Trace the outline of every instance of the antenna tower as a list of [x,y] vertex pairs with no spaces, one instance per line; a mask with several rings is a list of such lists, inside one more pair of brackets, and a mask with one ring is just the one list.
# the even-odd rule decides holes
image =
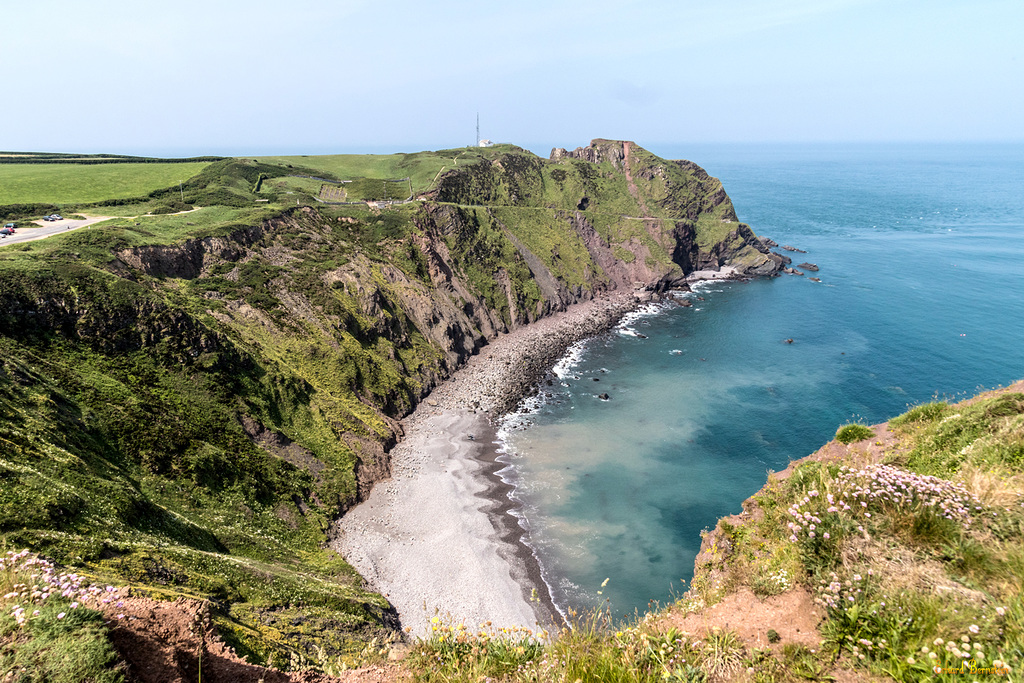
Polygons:
[[479,146],[480,137],[479,114],[477,112],[476,129],[476,137],[473,146]]

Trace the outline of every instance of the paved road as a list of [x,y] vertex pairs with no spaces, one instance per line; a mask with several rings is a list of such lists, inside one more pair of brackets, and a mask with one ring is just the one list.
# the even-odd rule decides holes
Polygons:
[[64,219],[59,221],[49,222],[38,221],[34,222],[19,222],[14,235],[10,235],[0,238],[0,247],[12,244],[40,239],[90,225],[107,219],[110,217],[100,216],[80,220]]

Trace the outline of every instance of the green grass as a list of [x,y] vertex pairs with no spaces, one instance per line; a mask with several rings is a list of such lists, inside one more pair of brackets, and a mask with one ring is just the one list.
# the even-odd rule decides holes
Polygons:
[[490,148],[463,148],[448,150],[393,154],[352,154],[305,156],[281,156],[257,157],[261,162],[296,167],[301,166],[311,170],[324,172],[340,180],[371,179],[388,179],[411,178],[414,192],[419,193],[432,188],[434,179],[441,170],[456,169],[483,159],[491,159],[514,147],[507,145]]
[[530,251],[541,260],[553,274],[571,287],[580,286],[590,290],[590,283],[603,277],[580,237],[574,231],[551,229],[564,219],[548,209],[519,207],[498,207],[493,210],[494,217],[507,229],[519,238]]
[[210,164],[204,162],[194,163],[128,163],[85,165],[77,164],[0,164],[0,205],[45,203],[58,205],[90,203],[113,199],[144,196],[155,190],[166,188],[193,177]]
[[[11,679],[26,683],[79,683],[84,680],[99,683],[119,683],[124,680],[124,673],[117,665],[119,659],[107,636],[107,628],[100,613],[85,609],[69,610],[69,601],[53,601],[41,609],[41,614],[24,629],[16,629],[8,614],[0,615],[0,670],[14,673],[16,677]],[[57,619],[57,615],[66,612],[67,616]]]
[[[178,188],[165,186],[130,204],[95,207],[118,217],[92,227],[0,250],[0,533],[6,541],[117,581],[129,581],[157,595],[205,597],[218,601],[217,620],[230,642],[254,661],[325,668],[348,662],[382,632],[383,598],[363,590],[354,570],[325,547],[330,520],[357,500],[356,458],[371,466],[395,437],[393,420],[407,413],[432,385],[452,370],[452,351],[429,341],[439,330],[419,328],[437,296],[430,272],[440,255],[467,298],[448,303],[482,305],[509,327],[532,320],[546,302],[532,269],[547,267],[565,288],[591,287],[604,277],[571,224],[582,189],[594,200],[582,212],[621,254],[626,243],[645,245],[659,264],[668,266],[669,235],[675,220],[626,221],[616,211],[635,212],[636,202],[609,165],[569,164],[567,171],[509,146],[408,155],[231,159],[212,162]],[[358,180],[345,186],[373,196],[383,179],[410,176],[424,187],[457,156],[459,171],[446,189],[467,203],[415,202],[379,211],[363,206],[312,206],[320,181],[289,177],[289,173]],[[630,680],[629,667],[611,661],[636,644],[614,643],[615,634],[593,634],[596,657]],[[242,427],[250,419],[291,446],[279,457],[257,446]],[[970,545],[956,547],[965,574],[985,575],[991,564]],[[523,664],[543,650],[518,643],[505,647],[501,666]],[[178,201],[201,209],[178,215],[144,215]],[[778,556],[771,569],[792,569],[792,557]],[[657,674],[654,660],[643,660],[643,677]],[[599,675],[574,668],[565,672],[590,680]],[[526,262],[516,242],[538,257]],[[9,209],[31,215],[32,206]]]
[[[319,194],[323,181],[306,178],[297,178],[286,176],[265,181],[260,194],[263,195],[274,193],[278,195],[298,194],[302,194],[315,197]],[[288,197],[282,197],[281,200],[287,202]]]
[[627,625],[615,625],[605,610],[570,616],[571,626],[552,634],[519,628],[499,628],[486,624],[476,625],[450,624],[436,618],[430,637],[418,643],[408,661],[416,680],[448,683],[490,680],[548,683],[575,681],[582,683],[654,683],[660,681],[706,681],[738,669],[743,661],[733,632],[717,632],[705,638],[693,638],[674,630],[660,631],[651,618],[638,619]]
[[70,259],[104,263],[110,260],[112,251],[142,246],[175,244],[190,238],[210,236],[223,236],[252,225],[279,214],[281,210],[274,207],[258,206],[246,209],[216,206],[204,208],[178,215],[146,215],[120,216],[74,231],[58,234],[43,240],[0,246],[0,263],[19,263],[28,268],[36,267],[47,259]]
[[[68,578],[54,573],[51,581],[41,578],[41,569],[55,569],[36,557],[10,552],[0,558],[0,635],[0,668],[8,679],[26,683],[79,683],[84,680],[99,683],[119,683],[124,680],[123,667],[109,639],[107,626],[101,613],[79,602],[97,606],[87,592],[75,589],[74,597],[67,597],[52,589]],[[44,591],[50,592],[47,597],[42,597]]]
[[869,427],[859,424],[847,424],[838,429],[835,436],[836,440],[844,444],[849,444],[857,441],[861,441],[872,437],[875,433]]

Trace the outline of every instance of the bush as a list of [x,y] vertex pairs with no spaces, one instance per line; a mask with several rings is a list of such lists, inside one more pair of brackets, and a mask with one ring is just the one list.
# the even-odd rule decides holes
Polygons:
[[847,445],[852,443],[870,438],[874,436],[874,431],[865,425],[852,423],[842,426],[837,430],[835,438],[842,443]]
[[157,215],[177,213],[183,211],[188,211],[192,209],[192,205],[183,202],[179,200],[180,201],[171,201],[159,205],[151,211],[151,214]]

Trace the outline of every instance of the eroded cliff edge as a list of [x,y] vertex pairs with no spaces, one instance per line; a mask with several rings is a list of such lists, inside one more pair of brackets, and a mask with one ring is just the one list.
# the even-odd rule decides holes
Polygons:
[[680,286],[693,270],[731,266],[743,274],[775,273],[783,261],[737,217],[721,184],[692,163],[663,160],[628,142],[596,140],[587,148],[554,151],[549,161],[518,150],[447,172],[421,200],[385,209],[301,206],[251,225],[225,226],[210,234],[170,243],[129,226],[67,236],[58,247],[1,261],[0,331],[4,354],[0,386],[7,416],[3,429],[9,494],[1,527],[11,542],[45,552],[56,559],[172,592],[215,598],[236,646],[258,660],[312,658],[344,646],[325,632],[353,633],[388,623],[387,602],[362,590],[350,568],[323,548],[328,521],[359,500],[390,470],[386,451],[401,435],[398,420],[495,336],[613,289]]

